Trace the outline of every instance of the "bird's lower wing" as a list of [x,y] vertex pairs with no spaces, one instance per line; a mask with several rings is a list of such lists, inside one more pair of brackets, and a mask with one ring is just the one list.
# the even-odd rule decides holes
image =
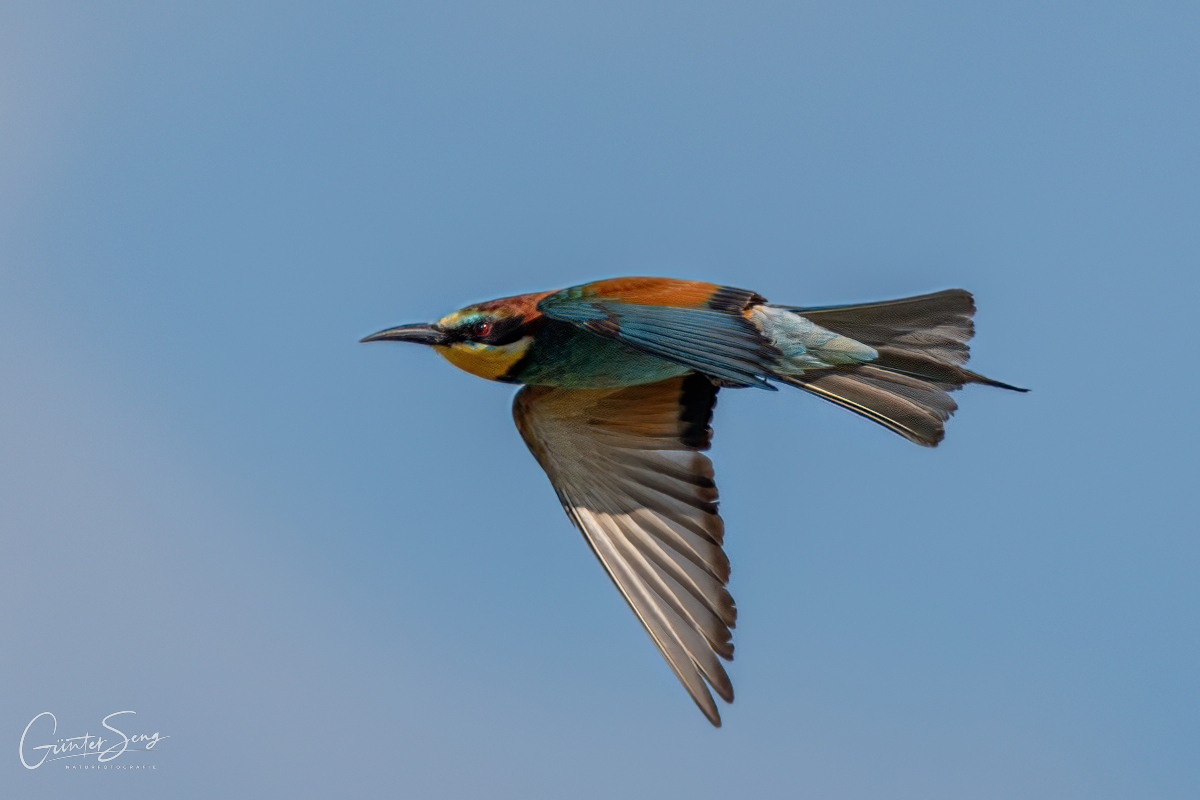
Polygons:
[[567,512],[697,705],[714,725],[720,725],[719,713],[705,682],[726,702],[733,702],[732,686],[719,658],[732,659],[731,628],[735,625],[736,608],[725,586],[730,571],[722,546],[723,524],[717,512],[717,494],[710,460],[703,454],[711,440],[710,420],[718,388],[703,376],[694,374],[653,384],[610,390],[569,390],[545,387],[524,387],[514,400],[514,417],[520,433],[550,479]]

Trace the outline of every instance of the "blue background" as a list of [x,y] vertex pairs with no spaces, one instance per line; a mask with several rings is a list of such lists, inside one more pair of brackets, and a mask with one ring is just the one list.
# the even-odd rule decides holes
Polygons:
[[[1183,798],[1200,794],[1195,316],[1200,230],[1200,14],[1195,3],[565,3],[291,4],[4,4],[0,23],[0,783],[9,797],[386,796],[390,797]],[[968,388],[942,448],[926,452],[850,414],[793,391],[723,393],[714,450],[740,613],[732,676],[739,696],[718,732],[696,711],[569,523],[510,422],[511,387],[476,380],[416,348],[355,343],[382,326],[433,319],[470,302],[626,274],[690,277],[749,287],[782,304],[850,303],[963,286],[977,295],[976,369],[1033,390],[1031,395]],[[23,726],[41,710],[57,713],[61,734],[97,733],[101,716],[125,708],[168,738],[139,773],[23,770],[14,751]]]

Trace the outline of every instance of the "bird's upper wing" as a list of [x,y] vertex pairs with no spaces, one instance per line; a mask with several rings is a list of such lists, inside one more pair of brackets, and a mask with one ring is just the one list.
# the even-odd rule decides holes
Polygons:
[[576,286],[547,296],[538,303],[539,312],[550,318],[571,323],[596,335],[621,342],[633,348],[691,368],[731,385],[774,389],[766,380],[779,354],[742,311],[764,299],[750,291],[704,283],[655,278],[623,278]]
[[652,384],[610,390],[570,390],[546,387],[524,387],[514,399],[514,417],[520,433],[550,479],[563,506],[697,705],[714,725],[720,725],[719,713],[705,681],[727,702],[733,702],[732,685],[718,657],[732,659],[731,628],[735,625],[736,608],[725,587],[730,567],[721,547],[724,526],[717,512],[717,494],[710,460],[702,453],[711,442],[710,420],[718,388],[702,375],[692,374]]

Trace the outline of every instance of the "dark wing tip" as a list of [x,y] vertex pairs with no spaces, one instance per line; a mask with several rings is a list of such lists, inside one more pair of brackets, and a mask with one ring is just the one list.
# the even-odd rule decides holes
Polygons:
[[706,449],[710,446],[712,437],[711,420],[716,403],[719,387],[701,373],[692,373],[684,378],[681,388],[680,403],[681,442],[691,448]]
[[707,301],[708,309],[739,315],[749,307],[767,302],[765,298],[753,291],[726,286],[722,286],[715,291]]

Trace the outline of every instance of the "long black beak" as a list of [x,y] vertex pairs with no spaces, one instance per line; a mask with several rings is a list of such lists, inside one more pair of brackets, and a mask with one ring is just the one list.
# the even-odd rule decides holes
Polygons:
[[445,332],[432,325],[420,323],[399,326],[383,330],[368,336],[360,340],[361,343],[377,341],[402,341],[428,345],[438,345],[448,343],[449,339]]

